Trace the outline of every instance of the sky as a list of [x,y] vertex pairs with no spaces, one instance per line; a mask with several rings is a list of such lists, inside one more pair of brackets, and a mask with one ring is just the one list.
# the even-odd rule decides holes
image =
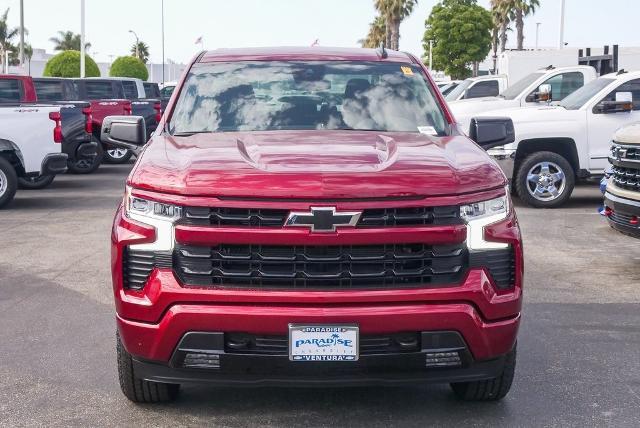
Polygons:
[[[205,48],[287,45],[309,46],[317,39],[323,46],[357,46],[357,40],[364,38],[376,13],[371,0],[164,0],[165,18],[165,58],[178,62],[187,62],[201,47],[194,42],[201,35]],[[97,60],[106,62],[115,56],[127,54],[135,38],[128,30],[134,30],[150,47],[151,61],[161,62],[161,0],[86,0],[86,39],[93,44],[89,53]],[[566,0],[565,41],[572,47],[600,47],[605,44],[617,43],[622,46],[640,46],[640,36],[635,27],[640,11],[640,0]],[[80,0],[23,0],[25,8],[25,26],[29,32],[27,39],[34,48],[44,48],[49,52],[53,52],[53,44],[48,40],[60,30],[80,31]],[[558,45],[560,0],[540,0],[541,5],[537,12],[525,20],[525,46],[533,47],[535,43],[536,22],[540,22],[539,47],[554,47]],[[425,28],[425,21],[437,0],[420,0],[414,12],[401,26],[400,49],[423,56],[422,39]],[[9,26],[19,26],[19,0],[0,0],[0,13],[9,6]],[[478,0],[480,5],[488,8],[489,0]],[[508,45],[513,46],[515,42],[514,30]]]

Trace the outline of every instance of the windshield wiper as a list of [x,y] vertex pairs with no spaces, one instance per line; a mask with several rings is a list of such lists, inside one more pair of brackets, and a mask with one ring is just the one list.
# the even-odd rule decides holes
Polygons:
[[207,133],[211,133],[213,131],[191,131],[187,132],[177,132],[173,134],[171,134],[172,136],[181,137],[186,137],[191,136],[197,134]]

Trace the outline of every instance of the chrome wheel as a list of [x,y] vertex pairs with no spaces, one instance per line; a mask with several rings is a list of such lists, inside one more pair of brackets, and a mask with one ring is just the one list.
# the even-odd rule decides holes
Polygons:
[[556,164],[552,162],[539,162],[532,167],[528,172],[527,177],[527,189],[530,195],[540,201],[553,201],[562,195],[565,190],[566,184],[566,177],[564,171]]
[[128,149],[119,148],[115,148],[117,149],[111,149],[107,150],[107,153],[114,159],[121,159],[125,157],[128,153]]
[[0,196],[4,195],[7,190],[8,186],[8,180],[6,175],[1,169],[0,171]]

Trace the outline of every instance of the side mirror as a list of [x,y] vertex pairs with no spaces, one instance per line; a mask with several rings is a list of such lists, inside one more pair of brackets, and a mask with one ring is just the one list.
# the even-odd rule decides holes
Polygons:
[[512,143],[515,141],[515,132],[512,119],[504,117],[484,117],[480,118],[472,118],[469,131],[469,137],[484,149],[487,150],[491,148]]
[[103,119],[101,134],[101,141],[115,147],[123,148],[131,150],[137,153],[141,147],[145,145],[146,141],[146,129],[144,117],[139,116],[108,116]]
[[606,101],[606,100],[598,103],[594,108],[594,113],[608,114],[612,113],[629,112],[633,111],[633,103],[630,101]]
[[541,84],[538,88],[538,90],[533,92],[526,97],[526,102],[547,102],[552,100],[552,88],[550,84]]

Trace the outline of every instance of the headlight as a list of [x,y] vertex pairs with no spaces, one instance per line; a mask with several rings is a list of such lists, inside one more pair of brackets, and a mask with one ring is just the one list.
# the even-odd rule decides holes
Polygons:
[[131,188],[127,186],[125,196],[124,205],[125,215],[133,220],[156,227],[156,239],[153,243],[137,244],[129,246],[133,249],[155,251],[172,251],[174,243],[174,224],[181,216],[182,211],[181,207],[169,204],[148,200],[131,194]]
[[467,224],[467,247],[471,250],[503,249],[508,248],[509,244],[498,242],[492,242],[484,240],[484,228],[488,225],[503,220],[508,216],[509,210],[509,198],[508,191],[505,195],[491,200],[483,201],[461,206],[460,211],[461,216]]

